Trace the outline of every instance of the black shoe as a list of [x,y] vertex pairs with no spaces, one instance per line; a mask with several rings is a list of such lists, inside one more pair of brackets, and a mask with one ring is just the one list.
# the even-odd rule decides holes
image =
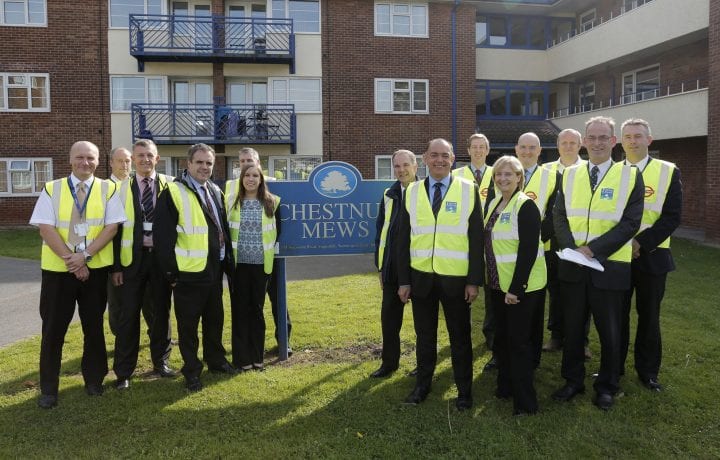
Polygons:
[[643,379],[641,380],[643,385],[647,388],[652,391],[658,392],[662,392],[664,390],[663,389],[662,385],[658,382],[657,378],[646,378],[648,379]]
[[418,370],[416,366],[414,369],[410,371],[407,375],[411,377],[416,377],[418,373]]
[[115,383],[114,387],[118,390],[125,390],[129,389],[130,385],[130,383],[129,379],[125,378],[118,378]]
[[154,366],[154,372],[163,378],[173,378],[177,376],[177,373],[171,368],[170,368],[166,362],[165,362],[158,365]]
[[612,394],[602,393],[598,393],[594,399],[594,404],[599,408],[605,411],[609,410],[613,406],[614,400]]
[[518,410],[514,410],[513,412],[513,416],[516,417],[522,417],[534,415],[538,412],[536,411]]
[[199,377],[189,377],[187,378],[186,379],[186,387],[188,391],[193,392],[197,392],[202,390],[203,388],[202,382],[200,381]]
[[288,346],[287,352],[287,356],[290,357],[293,355],[293,352],[292,348]]
[[397,370],[397,367],[394,368],[381,365],[382,366],[372,373],[370,375],[371,378],[381,378],[389,376]]
[[238,373],[237,369],[232,366],[231,364],[226,362],[221,367],[217,368],[209,368],[210,372],[223,374],[234,375]]
[[459,395],[455,402],[456,407],[458,411],[464,411],[472,408],[473,404],[473,398],[469,395]]
[[495,356],[493,355],[490,360],[486,363],[483,369],[483,373],[485,371],[491,371],[496,369],[497,367],[497,362]]
[[565,402],[569,401],[578,394],[584,393],[585,389],[584,387],[576,387],[567,383],[566,385],[556,391],[552,394],[552,398],[557,401],[561,401]]
[[512,394],[508,392],[504,392],[499,390],[500,389],[496,389],[494,394],[497,399],[504,400],[509,400],[512,398]]
[[42,394],[39,398],[37,403],[40,408],[45,409],[49,409],[53,407],[57,406],[57,395],[50,395]]
[[416,386],[410,394],[405,398],[404,403],[409,404],[416,405],[424,401],[429,393],[431,389],[424,387]]
[[98,384],[87,384],[86,383],[85,388],[86,393],[90,396],[102,396],[104,391],[102,385]]

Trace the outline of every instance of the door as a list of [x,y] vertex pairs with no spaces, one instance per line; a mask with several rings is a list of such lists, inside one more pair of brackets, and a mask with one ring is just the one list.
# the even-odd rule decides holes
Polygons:
[[195,79],[174,79],[172,83],[172,102],[176,104],[173,118],[175,135],[186,137],[212,137],[213,130],[212,82]]
[[228,1],[226,4],[226,15],[229,19],[226,23],[226,41],[229,52],[244,53],[256,53],[260,49],[263,53],[265,49],[265,36],[266,24],[262,21],[256,23],[251,20],[256,19],[262,19],[266,18],[266,5],[263,3],[255,3],[244,1]]

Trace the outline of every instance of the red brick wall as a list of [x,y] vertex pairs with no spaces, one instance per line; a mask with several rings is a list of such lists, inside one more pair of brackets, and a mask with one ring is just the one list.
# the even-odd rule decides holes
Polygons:
[[[423,153],[428,139],[443,137],[451,141],[451,13],[453,6],[449,3],[429,3],[429,38],[374,37],[374,2],[370,0],[326,0],[322,3],[323,17],[323,86],[324,160],[341,160],[354,164],[366,178],[374,178],[375,155],[388,154],[399,148],[409,149],[417,154]],[[474,129],[475,83],[474,6],[460,5],[457,15],[457,98],[458,103],[457,136],[459,147]],[[429,115],[374,114],[374,78],[412,78],[429,80]]]
[[[69,174],[68,151],[76,140],[88,140],[98,145],[101,155],[97,176],[107,177],[106,153],[111,149],[107,63],[107,1],[87,2],[70,2],[58,0],[47,0],[47,27],[0,27],[0,72],[25,72],[48,73],[50,80],[50,100],[51,112],[43,113],[17,112],[0,112],[0,157],[51,157],[53,161],[53,178]],[[12,225],[27,224],[36,198],[2,197],[0,201],[0,225]]]
[[706,168],[706,187],[704,196],[705,210],[705,224],[706,236],[710,241],[720,242],[720,187],[720,107],[715,101],[720,100],[720,0],[710,0],[710,12],[708,37],[709,47],[709,99],[708,130],[708,146]]

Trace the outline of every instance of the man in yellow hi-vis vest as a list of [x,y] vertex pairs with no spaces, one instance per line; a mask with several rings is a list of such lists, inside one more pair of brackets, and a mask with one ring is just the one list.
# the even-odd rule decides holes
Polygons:
[[621,311],[625,292],[630,288],[632,246],[630,241],[639,229],[642,215],[644,187],[642,177],[636,168],[612,161],[611,154],[616,141],[614,120],[607,117],[593,117],[586,123],[584,143],[589,155],[589,163],[565,169],[561,188],[554,206],[554,225],[559,247],[575,249],[581,258],[594,259],[602,265],[604,272],[580,264],[560,259],[559,264],[560,295],[564,311],[565,338],[561,374],[567,383],[551,396],[558,401],[567,401],[585,390],[584,325],[588,310],[592,313],[601,343],[601,364],[594,386],[596,394],[594,402],[600,409],[609,410],[619,389]]
[[103,324],[103,319],[107,298],[108,267],[113,263],[112,245],[108,244],[125,218],[122,206],[115,193],[116,186],[112,181],[95,178],[94,173],[99,163],[99,152],[97,146],[87,141],[73,143],[70,153],[71,176],[45,183],[29,223],[38,226],[43,240],[41,264],[42,272],[40,307],[42,322],[42,338],[40,354],[40,383],[41,395],[38,401],[39,407],[47,409],[56,406],[63,346],[66,332],[77,305],[84,335],[82,370],[86,393],[92,396],[103,395],[102,383],[108,369]]
[[621,140],[626,156],[626,162],[635,166],[642,172],[645,189],[644,209],[640,231],[633,239],[632,286],[625,298],[621,344],[621,374],[624,370],[630,336],[629,326],[632,293],[635,292],[638,320],[634,348],[635,368],[642,383],[651,391],[662,391],[662,387],[658,380],[662,351],[660,324],[660,305],[664,295],[667,273],[674,270],[675,266],[670,249],[670,236],[681,223],[682,203],[682,187],[679,170],[674,164],[650,157],[647,151],[652,139],[649,123],[641,119],[628,119],[621,125]]
[[414,182],[405,190],[402,208],[398,217],[397,241],[398,295],[405,304],[412,296],[413,317],[417,339],[416,355],[418,368],[415,388],[404,402],[416,405],[425,400],[430,390],[437,359],[437,331],[439,303],[443,304],[443,310],[449,335],[454,376],[459,395],[455,403],[458,411],[472,408],[472,356],[470,306],[477,296],[479,286],[483,285],[483,218],[477,185],[473,182],[451,175],[454,154],[450,143],[443,139],[430,140],[423,158],[431,176],[422,181]]
[[201,318],[203,327],[203,358],[212,373],[237,374],[237,370],[226,360],[222,337],[224,318],[222,277],[224,272],[231,279],[234,262],[224,203],[224,197],[219,187],[210,180],[215,162],[215,153],[211,146],[200,143],[189,147],[187,170],[168,185],[158,198],[153,229],[153,243],[162,273],[173,288],[180,351],[185,363],[181,370],[186,380],[186,388],[193,393],[204,388],[200,380],[203,364],[198,357],[199,344],[198,328]]

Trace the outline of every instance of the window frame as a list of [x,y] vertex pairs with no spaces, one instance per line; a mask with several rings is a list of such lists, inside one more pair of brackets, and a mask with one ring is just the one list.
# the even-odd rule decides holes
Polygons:
[[[413,1],[398,2],[394,1],[375,1],[373,10],[374,14],[374,35],[380,37],[394,37],[429,38],[429,2]],[[423,7],[425,11],[425,15],[424,34],[413,33],[413,7]],[[390,32],[386,33],[378,30],[378,6],[382,5],[389,7],[389,20]],[[409,16],[409,34],[401,34],[393,32],[393,16]],[[398,5],[408,5],[408,11],[407,15],[393,12]]]
[[[622,95],[620,99],[622,104],[634,103],[652,99],[659,97],[660,81],[661,75],[660,68],[660,64],[658,63],[647,66],[622,73],[621,78]],[[658,86],[653,90],[643,91],[641,98],[638,100],[637,75],[638,73],[655,68],[657,69],[657,78]],[[632,75],[632,92],[628,93],[625,92],[625,78]],[[645,94],[652,91],[656,91],[655,95],[651,97],[646,97]]]
[[[476,119],[498,119],[517,120],[521,119],[530,120],[543,120],[547,118],[549,106],[550,87],[549,82],[537,81],[493,80],[476,80],[475,88],[476,92]],[[505,114],[492,114],[491,93],[492,90],[500,90],[505,92],[504,102]],[[512,115],[512,105],[511,96],[513,91],[522,90],[524,93],[524,99],[523,106],[525,109],[523,115]],[[543,91],[543,111],[538,115],[533,115],[527,114],[531,106],[532,100],[532,92]],[[481,114],[477,112],[477,91],[485,90],[485,105],[486,109],[485,113]]]
[[[129,18],[128,21],[128,26],[117,25],[113,25],[112,20],[113,17],[112,12],[112,4],[114,0],[108,0],[108,29],[113,30],[113,29],[118,30],[129,29]],[[154,0],[143,0],[143,12],[129,12],[128,16],[131,14],[140,14],[147,15],[149,10],[148,5],[149,1],[150,2]],[[160,12],[156,14],[167,14],[166,6],[167,2],[163,1],[159,1]]]
[[[300,78],[284,77],[272,77],[268,79],[268,90],[269,102],[272,104],[292,104],[296,107],[294,109],[296,114],[322,114],[322,78],[318,77],[304,77]],[[300,80],[311,81],[317,81],[318,87],[318,97],[317,101],[318,105],[318,110],[308,110],[298,109],[298,104],[290,97],[292,93],[290,86],[290,81],[302,81]],[[275,82],[285,82],[284,95],[284,100],[276,100],[275,95]]]
[[[429,106],[429,79],[410,79],[388,78],[374,78],[374,114],[401,114],[426,115],[430,113]],[[408,83],[408,88],[410,107],[410,111],[403,111],[395,110],[394,105],[394,95],[398,92],[405,92],[396,89],[395,84],[404,82]],[[390,84],[390,98],[391,110],[380,110],[378,85],[383,82]],[[414,87],[416,83],[425,83],[425,110],[418,110],[414,108],[415,104],[415,100],[414,95],[415,91]]]
[[[0,197],[24,197],[37,196],[41,193],[43,188],[36,188],[36,175],[37,171],[36,166],[36,162],[47,162],[49,167],[48,176],[46,183],[53,180],[53,159],[50,157],[0,157],[0,163],[6,163],[5,172],[7,191],[0,191]],[[13,192],[12,173],[14,172],[29,172],[31,176],[31,186],[33,191],[29,192],[23,192],[17,193]],[[17,170],[13,171],[10,166],[12,161],[27,161],[31,164],[29,170]]]
[[[131,108],[120,110],[115,109],[114,99],[115,91],[113,84],[113,80],[117,78],[140,78],[144,79],[144,100],[131,102],[130,104],[135,103],[147,104],[150,103],[168,103],[168,86],[167,77],[163,76],[146,76],[137,74],[135,75],[110,75],[110,113],[131,113]],[[162,93],[161,102],[149,102],[148,99],[150,91],[149,84],[151,80],[161,80]]]
[[[47,0],[40,0],[43,5],[43,22],[30,22],[30,17],[29,0],[0,0],[0,26],[7,27],[48,27],[47,10]],[[21,24],[4,23],[5,13],[5,5],[6,1],[10,1],[14,3],[24,3],[24,18],[25,22]]]
[[[30,73],[8,72],[2,72],[0,75],[0,112],[13,112],[17,113],[38,112],[42,113],[51,111],[50,73]],[[47,102],[46,107],[36,108],[32,107],[32,78],[42,77],[45,78],[45,90]],[[18,87],[27,88],[27,99],[28,107],[23,109],[9,108],[8,90],[11,88],[20,88]],[[8,81],[8,77],[22,77],[27,79],[27,84],[23,86],[13,84],[12,86]]]
[[[288,161],[288,169],[292,160],[296,161],[300,161],[304,159],[309,159],[318,163],[313,168],[313,169],[323,162],[323,158],[321,154],[317,155],[297,155],[293,154],[289,155],[271,155],[268,157],[261,157],[261,163],[263,158],[267,158],[267,164],[268,176],[275,177],[275,161]],[[306,178],[294,179],[289,179],[285,178],[276,180],[289,181],[307,181],[307,176]],[[308,176],[312,170],[304,171]],[[295,171],[293,172],[301,175],[302,171]],[[271,183],[269,188],[272,188]]]
[[[576,18],[572,17],[550,17],[533,15],[511,14],[495,14],[476,11],[475,18],[475,48],[525,49],[530,50],[547,50],[553,43],[558,41],[553,34],[554,27],[558,27],[564,23],[568,26],[570,35],[575,35]],[[490,26],[492,20],[502,20],[504,24],[504,44],[491,44],[492,37],[499,37],[499,35],[492,35]],[[525,22],[523,43],[516,43],[513,39],[513,27],[515,22],[520,23]],[[541,44],[536,45],[532,44],[533,28],[537,25],[541,26],[543,38]],[[485,24],[485,41],[479,41],[478,33],[481,29],[478,24]],[[481,17],[485,22],[480,21]]]
[[[392,155],[381,154],[375,156],[374,167],[374,176],[376,180],[397,180],[394,174],[394,169],[392,163]],[[418,166],[417,172],[418,180],[422,180],[426,178],[429,174],[428,167],[424,164],[422,155],[416,155],[416,159]],[[389,166],[390,174],[390,178],[379,177],[379,164],[381,160],[389,160],[390,162]]]
[[[580,33],[588,31],[595,27],[595,22],[597,18],[597,13],[596,8],[592,8],[587,10],[580,14],[578,16],[579,31]],[[587,20],[583,21],[583,18],[592,15],[592,19],[588,22]]]
[[[596,85],[594,80],[582,82],[578,86],[578,112],[583,112],[590,111],[594,110],[595,103],[594,98],[596,94]],[[585,106],[588,105],[585,101],[587,98],[593,96],[593,101],[589,103],[590,107],[586,108]],[[592,90],[587,92],[587,89],[592,85]]]
[[[295,24],[295,20],[293,18],[293,34],[299,34],[318,35],[322,33],[322,2],[319,0],[315,1],[311,0],[307,0],[318,4],[317,31],[298,31]],[[284,19],[292,19],[290,16],[290,7],[289,0],[279,0],[284,2],[284,14],[279,18]],[[273,3],[278,0],[270,0],[269,3],[270,6],[266,12],[268,18],[274,18],[277,16],[274,15],[275,9]]]

